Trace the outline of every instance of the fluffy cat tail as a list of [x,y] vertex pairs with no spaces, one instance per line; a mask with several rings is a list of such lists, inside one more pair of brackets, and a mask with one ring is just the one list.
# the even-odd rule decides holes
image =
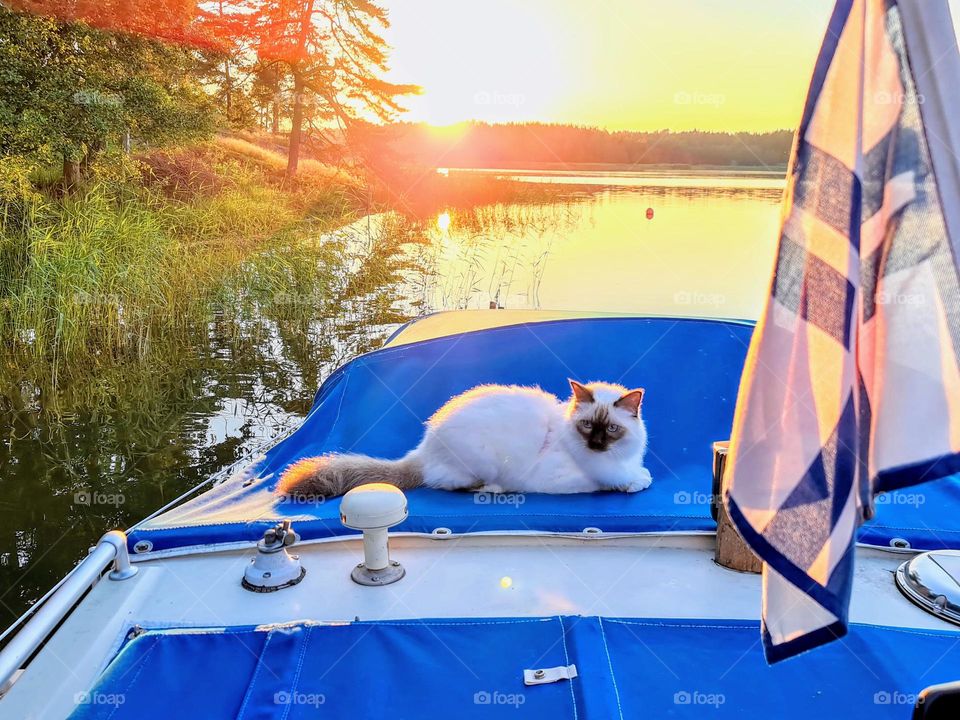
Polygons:
[[423,473],[421,463],[412,453],[398,460],[387,460],[352,454],[329,454],[324,456],[301,459],[286,469],[281,477],[278,487],[278,492],[285,495],[300,497],[332,497],[344,494],[352,488],[369,483],[387,483],[402,489],[411,489],[423,485]]

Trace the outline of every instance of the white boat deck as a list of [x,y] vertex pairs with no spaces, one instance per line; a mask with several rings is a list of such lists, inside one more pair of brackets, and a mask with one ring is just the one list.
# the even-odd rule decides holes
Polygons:
[[[439,538],[397,537],[391,539],[392,556],[406,567],[406,577],[391,586],[367,587],[352,583],[349,572],[362,557],[361,542],[352,539],[295,546],[308,572],[300,584],[275,593],[259,594],[241,589],[240,580],[253,550],[220,551],[139,562],[140,573],[126,581],[101,580],[67,619],[0,702],[0,718],[63,718],[73,710],[76,695],[88,690],[133,624],[147,628],[258,625],[300,620],[341,621],[413,618],[584,615],[634,617],[759,619],[760,577],[723,569],[713,562],[713,536],[564,537],[495,535]],[[860,548],[850,618],[852,622],[941,630],[953,627],[916,608],[896,589],[892,573],[908,555]]]

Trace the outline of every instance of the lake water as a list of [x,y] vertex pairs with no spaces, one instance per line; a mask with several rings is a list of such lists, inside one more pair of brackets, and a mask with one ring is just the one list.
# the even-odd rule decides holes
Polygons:
[[479,231],[471,227],[460,228],[454,213],[430,234],[430,247],[438,251],[438,286],[430,299],[434,307],[487,307],[492,300],[506,307],[714,316],[755,319],[769,284],[774,258],[783,178],[777,175],[731,174],[668,175],[649,173],[511,174],[503,170],[503,176],[525,181],[570,184],[589,189],[577,200],[562,205],[507,207],[485,212],[502,216]]
[[[410,231],[410,241],[386,262],[370,260],[379,253],[378,231],[389,218],[370,218],[343,230],[352,248],[335,304],[307,328],[289,324],[281,317],[263,316],[245,324],[241,332],[214,317],[195,342],[159,369],[145,368],[124,376],[123,391],[94,407],[63,399],[87,396],[90,387],[62,387],[63,398],[51,398],[29,385],[3,396],[0,417],[4,440],[0,447],[0,626],[6,626],[59,579],[107,529],[131,525],[186,490],[263,447],[306,415],[317,384],[349,357],[378,346],[402,320],[430,310],[489,307],[491,302],[503,307],[674,314],[688,316],[756,318],[768,284],[774,256],[783,178],[755,173],[616,173],[524,172],[514,170],[477,172],[563,187],[563,200],[443,211]],[[353,291],[352,274],[373,274],[381,285],[375,293]]]

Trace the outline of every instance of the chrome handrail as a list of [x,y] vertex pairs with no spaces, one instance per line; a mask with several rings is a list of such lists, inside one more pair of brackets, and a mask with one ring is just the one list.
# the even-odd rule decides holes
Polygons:
[[[98,579],[106,565],[113,561],[115,566],[109,577],[114,580],[123,580],[137,573],[137,567],[131,564],[127,546],[127,533],[115,530],[105,534],[89,554],[0,634],[0,642],[12,634],[13,638],[0,652],[0,699],[9,688],[10,679],[66,615],[85,591]],[[261,455],[265,446],[283,440],[298,428],[294,425],[275,438],[189,489],[129,528],[127,532],[132,531],[209,485],[214,484],[232,476],[239,468],[252,463]],[[110,546],[113,550],[108,550],[103,546]]]
[[11,679],[73,608],[82,596],[101,576],[105,568],[112,563],[113,568],[109,574],[110,580],[124,580],[134,576],[139,569],[130,563],[125,532],[114,530],[105,534],[91,551],[64,579],[57,588],[0,652],[0,695],[9,688]]

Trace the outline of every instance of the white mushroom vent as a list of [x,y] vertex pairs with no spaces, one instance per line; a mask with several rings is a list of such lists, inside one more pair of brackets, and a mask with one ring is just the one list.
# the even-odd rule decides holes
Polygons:
[[390,560],[388,544],[388,528],[395,526],[408,517],[407,501],[403,493],[396,486],[380,483],[373,483],[359,486],[350,491],[343,497],[340,507],[340,519],[344,526],[363,531],[364,561],[353,569],[351,576],[354,581],[363,585],[386,585],[397,581],[405,575],[405,570],[399,562]]

